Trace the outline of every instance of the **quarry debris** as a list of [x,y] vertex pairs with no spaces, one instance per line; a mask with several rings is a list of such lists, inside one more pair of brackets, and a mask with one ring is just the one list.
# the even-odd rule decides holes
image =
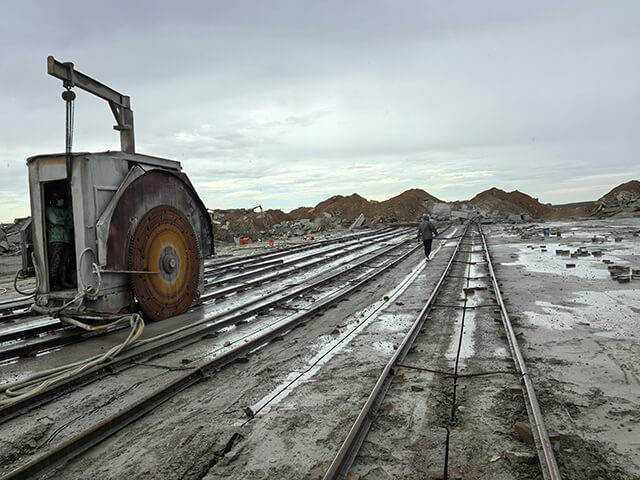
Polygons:
[[29,217],[22,218],[18,218],[14,219],[13,223],[0,224],[0,255],[16,255],[20,253],[20,245],[21,243],[20,230]]
[[[540,203],[537,199],[517,190],[507,192],[497,188],[492,188],[480,193],[468,201],[445,202],[421,189],[411,189],[384,201],[368,200],[356,193],[348,196],[336,195],[312,207],[299,207],[288,213],[278,210],[235,209],[213,210],[212,215],[216,231],[216,241],[232,243],[235,237],[247,236],[253,241],[282,238],[298,237],[329,230],[366,228],[382,224],[399,224],[418,221],[426,213],[435,221],[455,221],[462,222],[472,219],[483,224],[503,223],[520,224],[535,221],[548,221],[591,216],[601,217],[619,215],[636,215],[640,213],[640,182],[633,180],[615,188],[596,202],[587,202],[557,206]],[[562,232],[554,231],[548,234],[562,239]],[[594,238],[593,242],[606,240]]]
[[640,212],[640,181],[632,180],[632,181],[619,185],[598,200],[592,214],[601,217],[605,217],[636,213]]

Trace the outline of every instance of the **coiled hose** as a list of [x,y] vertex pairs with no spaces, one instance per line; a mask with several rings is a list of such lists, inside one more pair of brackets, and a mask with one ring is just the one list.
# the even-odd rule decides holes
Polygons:
[[96,259],[96,255],[92,248],[88,247],[82,251],[78,257],[78,269],[81,273],[83,271],[82,266],[82,262],[85,255],[90,252],[93,256],[94,262],[91,263],[92,267],[92,272],[96,275],[97,279],[97,285],[95,288],[91,285],[87,285],[85,278],[81,278],[83,289],[87,298],[91,300],[95,300],[99,295],[101,287],[101,277],[100,268],[95,261]]
[[[131,324],[131,330],[125,341],[113,347],[106,352],[89,358],[32,374],[21,380],[0,386],[0,393],[4,392],[8,398],[0,400],[0,406],[13,403],[36,394],[85,371],[90,368],[113,359],[117,355],[135,344],[143,332],[144,328],[144,321],[138,313],[129,315],[115,316],[115,321],[103,327],[110,328],[127,323]],[[48,308],[35,304],[31,305],[31,309],[36,312],[57,317],[66,309],[85,298],[94,299],[98,297],[101,285],[100,267],[92,261],[92,271],[97,277],[97,286],[85,285],[84,278],[81,291],[73,298],[56,308]],[[17,280],[23,269],[15,273],[14,288],[23,295],[34,296],[38,289],[40,282],[40,272],[33,253],[32,258],[36,275],[36,288],[30,293],[20,291],[17,286]],[[91,252],[95,256],[92,249],[86,248],[79,257],[80,264],[85,254]]]
[[33,297],[38,290],[40,285],[40,271],[38,267],[34,253],[32,252],[31,256],[34,267],[35,274],[36,284],[32,292],[26,292],[19,289],[17,283],[18,279],[23,273],[23,269],[21,268],[17,271],[14,277],[13,285],[16,292],[22,295],[29,297]]
[[51,369],[32,374],[21,380],[0,386],[0,393],[4,392],[8,398],[0,401],[0,406],[8,405],[34,395],[99,364],[109,361],[136,342],[144,330],[144,322],[139,314],[124,315],[109,326],[124,324],[128,322],[131,326],[131,330],[125,341],[113,347],[106,352],[86,359]]
[[63,311],[71,306],[77,302],[81,301],[85,296],[87,292],[79,292],[76,296],[66,302],[59,307],[51,308],[46,307],[39,305],[35,303],[31,305],[30,309],[35,312],[40,314],[47,315],[57,318]]

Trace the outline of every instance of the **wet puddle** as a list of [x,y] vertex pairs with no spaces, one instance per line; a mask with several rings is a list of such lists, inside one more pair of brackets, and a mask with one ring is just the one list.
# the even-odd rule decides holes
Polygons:
[[[343,331],[336,335],[325,335],[318,338],[318,344],[323,345],[307,363],[306,367],[291,373],[273,390],[253,405],[252,410],[264,414],[291,394],[298,385],[314,382],[313,377],[319,373],[321,367],[325,365],[338,354],[351,351],[355,345],[354,340],[365,340],[367,348],[382,354],[381,358],[391,358],[395,349],[396,342],[386,338],[381,341],[380,336],[386,337],[390,334],[399,332],[398,325],[411,325],[416,318],[413,314],[392,314],[385,312],[386,308],[394,303],[407,289],[425,268],[425,264],[421,260],[399,284],[380,299],[354,315],[345,323]],[[376,331],[371,334],[379,339],[367,340],[367,333],[359,336],[353,334],[362,330],[367,326],[375,326]],[[443,246],[444,241],[433,252],[434,257]]]
[[475,354],[475,345],[474,336],[476,328],[476,312],[473,310],[467,310],[465,315],[464,328],[462,335],[462,341],[460,345],[460,336],[462,315],[458,314],[455,325],[455,329],[448,349],[444,357],[451,362],[452,368],[455,364],[459,348],[459,359],[458,364],[459,370],[466,368],[467,360]]
[[[557,255],[556,250],[567,250],[574,252],[578,247],[560,243],[545,243],[547,252],[543,252],[539,245],[531,245],[535,248],[520,244],[511,244],[505,245],[515,249],[518,257],[515,262],[504,262],[500,265],[509,266],[524,266],[530,272],[569,276],[592,279],[609,279],[610,275],[606,265],[602,261],[603,257],[618,263],[625,263],[621,258],[613,259],[610,254],[603,252],[603,256],[599,257],[593,256],[586,256],[573,258],[569,255]],[[586,251],[590,252],[602,250],[599,246],[589,246]],[[568,268],[567,265],[575,265]]]
[[[463,370],[467,365],[467,360],[475,354],[475,345],[474,336],[476,328],[476,310],[470,309],[466,311],[464,318],[464,329],[462,333],[462,340],[460,343],[460,337],[462,326],[462,315],[461,311],[456,312],[455,329],[449,346],[445,356],[454,367],[457,358],[459,370]],[[479,262],[468,266],[468,276],[475,278],[487,276],[487,269],[486,264],[482,263],[485,259],[483,253],[473,253],[470,258],[470,262]],[[483,280],[469,280],[469,287],[487,287],[488,278]],[[466,305],[469,307],[483,303],[476,294],[468,297]],[[479,244],[473,247],[473,251],[480,250]]]
[[571,299],[576,302],[576,306],[566,305],[559,305],[548,302],[539,301],[535,302],[543,312],[523,312],[527,319],[532,325],[558,330],[567,330],[579,326],[588,326],[602,331],[595,334],[602,336],[613,337],[638,337],[638,318],[640,318],[640,295],[634,290],[615,290],[606,292],[577,292]]
[[[385,311],[388,306],[393,305],[396,300],[412,283],[425,267],[424,263],[420,262],[400,283],[397,287],[390,291],[379,300],[352,316],[350,320],[343,325],[344,330],[336,335],[325,335],[318,338],[318,344],[323,345],[312,358],[307,362],[307,366],[298,371],[292,372],[270,393],[257,402],[251,409],[255,412],[266,413],[293,392],[296,387],[302,384],[313,382],[313,378],[320,371],[321,367],[325,365],[338,354],[352,351],[352,341],[358,339],[367,341],[367,335],[359,336],[354,334],[373,324],[374,319],[376,329],[375,336],[380,338],[381,332],[385,334],[398,332],[398,324],[403,323],[408,325],[415,320],[415,315],[389,314]],[[367,342],[367,347],[383,354],[382,358],[391,357],[394,351],[394,342],[390,340],[378,340]]]

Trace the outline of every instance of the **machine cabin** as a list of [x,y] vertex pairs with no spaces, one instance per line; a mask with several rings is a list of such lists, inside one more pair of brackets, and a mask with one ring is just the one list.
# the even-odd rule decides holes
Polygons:
[[[184,312],[204,291],[203,258],[213,253],[213,232],[209,214],[178,162],[161,158],[119,151],[98,153],[77,153],[34,156],[28,159],[34,269],[38,278],[36,304],[42,307],[54,308],[78,296],[77,310],[86,313],[121,313],[134,310],[136,300],[148,318],[161,319]],[[68,266],[71,271],[63,289],[53,290],[60,279],[51,279],[47,210],[60,195],[64,196],[65,206],[72,215],[72,251]]]

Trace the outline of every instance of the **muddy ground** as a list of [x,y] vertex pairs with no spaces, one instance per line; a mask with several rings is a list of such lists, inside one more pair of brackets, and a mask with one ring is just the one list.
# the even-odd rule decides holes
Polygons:
[[[253,353],[246,363],[235,364],[175,397],[132,425],[52,474],[50,478],[140,478],[211,479],[321,478],[385,364],[427,298],[447,260],[453,242],[446,243],[426,265],[419,250],[409,260],[305,326]],[[555,451],[565,479],[638,479],[640,468],[640,348],[638,326],[640,319],[640,279],[623,284],[612,279],[603,259],[640,269],[640,238],[632,234],[640,229],[638,218],[581,222],[485,227],[498,276],[526,358],[549,430],[558,434]],[[441,474],[452,381],[435,375],[407,369],[394,383],[386,400],[392,403],[379,414],[352,472],[362,479],[437,478]],[[530,442],[513,434],[513,422],[527,420],[522,400],[508,391],[518,380],[507,372],[458,384],[457,420],[451,429],[453,460],[450,478],[540,478],[535,464],[527,461],[536,450]],[[125,381],[117,375],[68,397],[60,406],[51,405],[13,424],[0,436],[3,465],[14,464],[93,422],[177,374],[167,369],[207,354],[213,347],[204,345],[156,359]],[[508,371],[506,342],[498,333],[492,314],[480,312],[466,322],[462,371]],[[450,334],[459,332],[459,316],[443,310],[434,312],[407,364],[446,369],[453,363]],[[601,250],[604,255],[573,258],[556,255],[556,249],[574,249]],[[472,301],[483,303],[489,299],[489,291],[479,291]],[[459,300],[453,289],[439,301],[447,303]],[[543,237],[543,227],[562,235]],[[515,461],[512,451],[523,455]]]
[[[578,221],[491,229],[491,250],[498,264],[497,271],[510,313],[519,318],[518,331],[523,333],[521,343],[549,428],[560,434],[558,455],[565,478],[619,479],[640,477],[640,337],[640,279],[621,284],[612,279],[604,260],[635,269],[640,268],[640,237],[633,235],[640,231],[640,219],[629,218],[594,221]],[[574,251],[582,246],[589,252],[602,251],[602,256],[586,256],[574,258],[556,254],[556,249]],[[542,228],[550,228],[551,237],[542,236]],[[553,236],[558,231],[562,237]]]

